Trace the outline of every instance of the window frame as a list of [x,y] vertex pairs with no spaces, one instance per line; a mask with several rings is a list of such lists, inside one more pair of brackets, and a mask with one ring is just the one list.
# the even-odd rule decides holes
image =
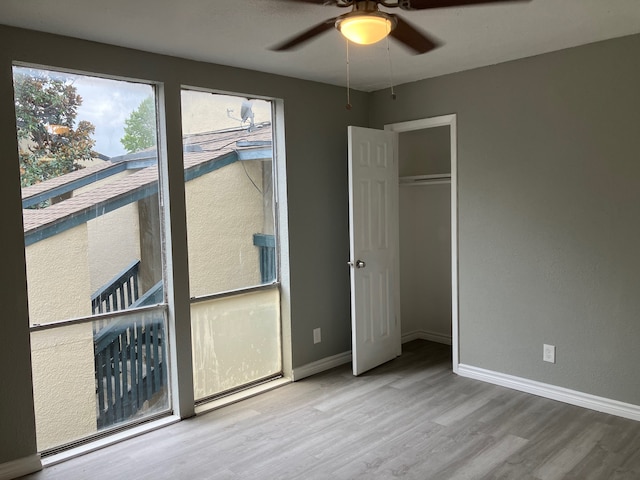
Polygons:
[[[168,274],[169,255],[167,249],[169,241],[166,218],[166,209],[168,194],[167,178],[168,162],[166,151],[166,124],[161,115],[163,86],[161,82],[63,67],[15,60],[11,62],[13,83],[13,68],[17,67],[55,73],[98,78],[108,80],[147,85],[151,87],[155,105],[156,128],[157,178],[157,190],[160,245],[159,260],[161,265],[163,292],[163,302],[127,309],[81,316],[39,323],[30,324],[28,328],[30,335],[44,331],[102,321],[107,321],[116,317],[134,318],[137,316],[155,312],[161,313],[165,330],[165,336],[168,340],[165,346],[167,379],[167,408],[160,412],[103,428],[90,435],[50,448],[39,451],[40,456],[56,459],[61,456],[66,458],[68,450],[85,445],[110,444],[138,434],[139,428],[152,430],[158,426],[173,423],[179,419],[175,414],[176,399],[175,378],[175,348],[172,347],[175,331],[171,321],[172,315],[168,294],[172,280]],[[23,233],[23,251],[32,243]]]

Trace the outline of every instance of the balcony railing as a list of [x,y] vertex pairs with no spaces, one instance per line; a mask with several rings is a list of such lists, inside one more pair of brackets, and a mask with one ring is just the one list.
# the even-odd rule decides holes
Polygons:
[[166,346],[164,324],[164,315],[162,311],[152,311],[124,317],[118,319],[94,335],[95,365],[97,388],[98,414],[97,422],[98,430],[135,417],[142,412],[153,408],[153,398],[167,385],[167,375]]
[[117,275],[107,284],[93,294],[91,300],[93,314],[123,310],[130,307],[139,297],[138,273],[140,264],[140,260],[136,260]]
[[260,267],[261,283],[266,284],[274,282],[276,279],[276,252],[275,237],[274,235],[260,234],[253,234],[253,244],[259,248],[259,257]]
[[[167,376],[166,347],[163,312],[140,312],[139,314],[123,316],[113,320],[94,321],[94,351],[97,401],[98,405],[97,426],[101,429],[135,417],[141,412],[152,407],[154,396],[166,386]],[[93,314],[111,312],[162,303],[163,299],[163,282],[159,282],[140,297],[138,277],[140,261],[136,260],[115,277],[106,285],[91,296]]]

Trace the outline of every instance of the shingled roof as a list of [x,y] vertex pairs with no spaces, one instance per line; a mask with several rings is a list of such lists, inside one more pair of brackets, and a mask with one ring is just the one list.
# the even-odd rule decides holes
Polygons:
[[[114,158],[101,164],[84,168],[32,186],[23,188],[22,192],[25,244],[29,245],[153,194],[157,192],[158,178],[156,151],[148,151]],[[267,122],[250,129],[237,129],[188,135],[183,138],[183,155],[185,182],[239,160],[258,159],[272,159],[271,124]],[[104,179],[125,170],[130,170],[135,172],[87,190],[45,208],[31,209],[27,207]]]

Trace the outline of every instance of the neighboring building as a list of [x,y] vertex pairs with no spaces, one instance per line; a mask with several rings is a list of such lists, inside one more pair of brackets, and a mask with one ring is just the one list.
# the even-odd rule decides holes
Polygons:
[[[30,319],[32,325],[163,302],[162,254],[159,221],[157,156],[154,149],[114,158],[26,188],[22,190]],[[198,295],[272,282],[275,278],[274,229],[271,206],[261,192],[272,190],[271,157],[271,123],[261,123],[250,130],[240,128],[184,136],[185,193],[188,207],[190,272]],[[32,334],[32,350],[36,415],[38,419],[38,447],[43,449],[86,436],[100,428],[137,414],[138,410],[153,408],[153,396],[167,384],[162,322],[144,326],[144,334],[152,337],[155,350],[146,356],[136,381],[133,356],[121,359],[124,339],[133,336],[130,325],[99,324],[95,322],[60,330],[45,330]],[[145,394],[115,416],[109,406],[115,397],[112,384],[131,391],[135,382],[145,382]],[[63,198],[43,208],[30,208],[54,197]],[[234,255],[215,254],[229,251],[239,252],[245,260],[239,264]],[[207,216],[207,222],[196,221],[202,214]],[[59,388],[61,383],[69,382],[68,388]],[[149,376],[152,372],[156,375],[152,385]]]

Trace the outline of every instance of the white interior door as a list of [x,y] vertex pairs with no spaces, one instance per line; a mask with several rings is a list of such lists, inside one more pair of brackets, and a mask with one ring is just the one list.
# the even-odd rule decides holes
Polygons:
[[398,174],[397,133],[349,126],[348,131],[349,147],[350,225],[351,302],[353,373],[358,375],[400,355],[401,351],[401,340],[399,308],[398,215]]

